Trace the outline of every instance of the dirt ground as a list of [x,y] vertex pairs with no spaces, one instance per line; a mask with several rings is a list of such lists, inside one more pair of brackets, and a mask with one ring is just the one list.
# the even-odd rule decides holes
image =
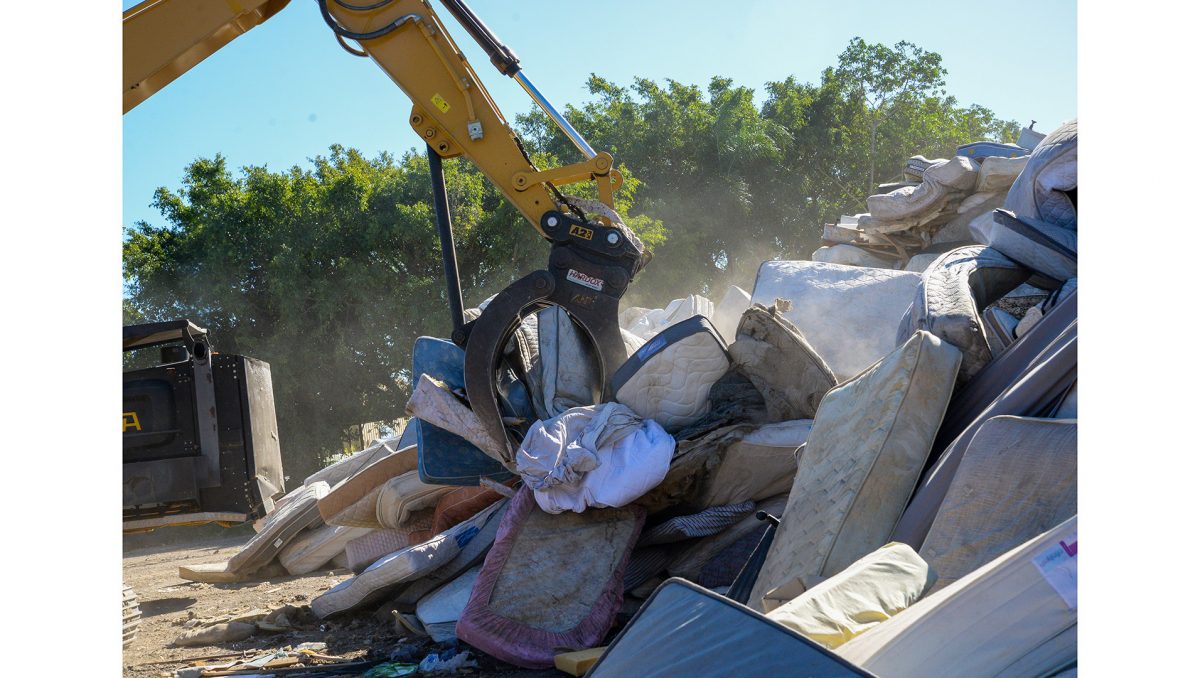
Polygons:
[[[412,654],[416,663],[428,652],[439,649],[433,644],[398,633],[395,622],[379,622],[371,612],[324,621],[314,618],[307,606],[310,600],[352,574],[345,570],[320,570],[308,575],[273,578],[265,581],[234,584],[208,584],[185,581],[178,576],[179,565],[219,562],[230,558],[244,542],[244,537],[223,537],[198,540],[186,545],[147,547],[127,547],[123,557],[123,581],[134,588],[143,616],[137,637],[123,655],[124,675],[128,678],[159,678],[187,665],[190,658],[247,651],[277,650],[309,641],[324,641],[328,647],[326,654],[361,660],[386,660],[397,648]],[[174,640],[188,630],[182,625],[192,618],[208,618],[260,609],[276,610],[288,604],[299,609],[289,614],[294,630],[280,633],[260,632],[244,641],[205,647],[170,647]],[[497,662],[473,650],[472,656],[481,666],[473,675],[500,676],[564,676],[556,671],[528,671]]]

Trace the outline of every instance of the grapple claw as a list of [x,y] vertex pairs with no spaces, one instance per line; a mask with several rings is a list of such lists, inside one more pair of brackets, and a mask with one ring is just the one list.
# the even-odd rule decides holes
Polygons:
[[596,260],[566,243],[552,248],[548,270],[536,271],[511,284],[497,295],[468,327],[466,344],[465,377],[467,398],[472,408],[491,436],[509,451],[508,463],[513,460],[515,446],[502,423],[495,382],[502,354],[523,317],[552,305],[561,306],[591,340],[599,361],[604,399],[611,399],[611,376],[627,357],[618,322],[619,301],[633,275],[627,262]]

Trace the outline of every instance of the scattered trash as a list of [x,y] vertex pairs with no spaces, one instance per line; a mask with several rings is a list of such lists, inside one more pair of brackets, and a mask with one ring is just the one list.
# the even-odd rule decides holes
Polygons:
[[478,668],[478,664],[471,657],[468,651],[457,652],[451,648],[440,653],[432,653],[426,656],[420,663],[418,669],[423,674],[453,673],[463,669]]
[[406,662],[417,662],[426,655],[425,648],[425,643],[401,642],[389,652],[388,657],[389,661],[405,663]]
[[394,662],[386,662],[388,663],[379,664],[362,674],[362,678],[395,678],[415,674],[418,672],[418,665]]
[[206,646],[243,640],[253,635],[257,628],[253,623],[235,622],[216,624],[199,629],[190,631],[180,636],[174,641],[174,645],[183,647],[194,646]]

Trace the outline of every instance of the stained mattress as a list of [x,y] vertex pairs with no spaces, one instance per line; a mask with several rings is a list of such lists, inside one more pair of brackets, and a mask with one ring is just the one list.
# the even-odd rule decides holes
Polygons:
[[809,437],[813,422],[810,418],[763,425],[724,448],[716,465],[705,478],[699,501],[702,506],[726,505],[747,500],[760,500],[790,491],[796,471],[799,451]]
[[352,527],[379,528],[383,527],[378,521],[376,507],[380,490],[385,483],[392,478],[414,472],[418,463],[418,452],[416,446],[409,446],[393,454],[383,456],[359,471],[325,496],[318,503],[320,514],[325,524]]
[[806,261],[767,261],[759,268],[752,298],[753,302],[769,307],[778,299],[790,300],[791,306],[783,314],[799,331],[832,371],[839,382],[851,378],[895,349],[895,335],[901,320],[911,303],[920,279],[917,273],[884,269],[846,266]]
[[1066,520],[1077,512],[1077,427],[1074,419],[1045,419],[999,415],[984,422],[969,444],[919,553],[939,572],[939,587],[950,584],[1012,548]]
[[227,571],[237,574],[249,574],[264,566],[274,559],[287,544],[305,529],[322,523],[317,502],[329,492],[329,485],[323,481],[318,481],[311,485],[306,485],[295,498],[269,516],[261,531],[256,534],[228,561]]
[[707,318],[697,315],[669,327],[645,343],[613,375],[613,389],[617,402],[625,405],[644,418],[653,419],[669,432],[676,432],[702,417],[710,407],[709,394],[712,387],[730,368],[731,361],[726,344]]
[[475,535],[449,563],[412,582],[396,595],[394,599],[395,604],[401,607],[415,606],[420,600],[443,584],[454,579],[472,567],[481,564],[494,542],[500,525],[512,501],[505,499],[501,504],[500,509],[491,513]]
[[951,585],[928,596],[895,617],[836,649],[838,655],[874,673],[894,677],[950,675],[975,676],[1013,676],[1050,675],[1076,661],[1077,581],[1077,522],[1075,517],[1009,551]]
[[784,583],[798,581],[806,588],[844,569],[856,560],[887,543],[921,473],[950,398],[961,355],[957,349],[929,333],[919,330],[903,345],[856,378],[831,390],[822,402],[800,460],[786,510],[749,599],[749,607],[762,610],[762,596]]
[[902,344],[917,329],[930,332],[958,348],[964,354],[957,383],[966,383],[993,359],[980,313],[985,308],[1029,278],[1030,272],[995,249],[983,246],[967,246],[945,253],[923,272],[912,305],[898,329],[897,345]]
[[290,574],[299,575],[311,572],[326,564],[337,555],[344,552],[347,544],[350,540],[364,535],[370,532],[370,528],[359,528],[340,526],[322,525],[303,533],[286,546],[279,554],[279,561]]
[[838,382],[830,368],[794,325],[789,321],[775,304],[768,307],[755,303],[744,313],[738,326],[737,339],[729,350],[738,368],[763,395],[771,422],[813,418],[822,397]]
[[479,532],[490,516],[501,508],[503,502],[498,502],[471,519],[437,535],[428,541],[411,546],[381,558],[359,575],[344,581],[312,600],[311,606],[314,614],[321,618],[348,611],[380,599],[400,585],[419,578],[434,571],[452,561]]
[[527,668],[550,668],[557,653],[596,647],[612,625],[622,601],[624,572],[645,518],[645,510],[634,506],[577,513],[548,514],[537,508],[532,491],[525,486],[514,497],[456,629],[459,638],[497,658]]

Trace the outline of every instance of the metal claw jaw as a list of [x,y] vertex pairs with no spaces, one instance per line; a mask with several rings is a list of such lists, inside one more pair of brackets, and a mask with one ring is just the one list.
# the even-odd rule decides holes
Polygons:
[[465,342],[465,382],[468,401],[487,432],[509,452],[507,465],[515,459],[515,446],[502,421],[495,381],[503,351],[524,317],[552,305],[561,306],[591,340],[599,363],[604,401],[611,400],[611,376],[628,357],[618,322],[619,300],[644,261],[639,244],[630,242],[618,229],[580,221],[559,212],[549,212],[541,222],[554,242],[547,269],[533,272],[508,286],[489,303],[480,316],[465,328],[465,337],[455,337],[456,344]]

